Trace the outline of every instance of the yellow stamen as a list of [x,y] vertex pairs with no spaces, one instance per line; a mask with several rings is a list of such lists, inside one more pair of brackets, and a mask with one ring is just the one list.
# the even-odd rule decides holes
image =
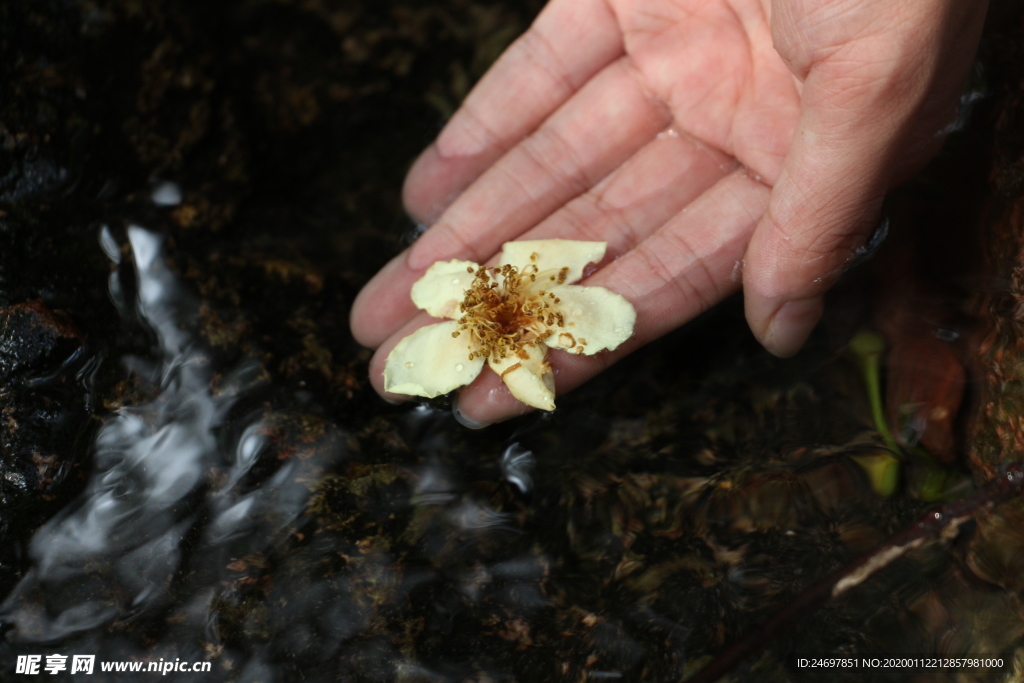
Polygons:
[[541,290],[534,290],[530,287],[536,280],[538,267],[532,263],[520,269],[510,264],[491,268],[479,267],[475,272],[475,276],[460,305],[460,330],[466,330],[476,344],[471,352],[471,359],[478,357],[500,360],[514,354],[520,357],[527,355],[523,347],[537,344],[552,334],[548,328],[557,321],[561,324],[562,316],[552,305],[557,298]]

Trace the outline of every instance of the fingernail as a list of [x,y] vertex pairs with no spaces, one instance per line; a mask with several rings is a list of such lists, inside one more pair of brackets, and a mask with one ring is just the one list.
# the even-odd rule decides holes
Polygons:
[[821,297],[786,302],[774,313],[768,326],[763,342],[766,349],[774,355],[785,358],[795,355],[804,344],[822,316],[823,304]]
[[383,401],[384,401],[388,404],[394,406],[399,406],[406,402],[402,401],[396,400],[381,397]]
[[452,412],[455,419],[463,426],[470,429],[477,430],[482,429],[490,425],[489,423],[478,422],[464,415],[459,408],[459,396],[457,393],[452,402]]

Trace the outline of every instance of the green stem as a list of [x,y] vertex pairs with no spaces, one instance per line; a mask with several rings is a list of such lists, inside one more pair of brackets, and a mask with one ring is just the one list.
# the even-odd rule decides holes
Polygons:
[[873,419],[877,430],[888,448],[898,457],[902,455],[902,450],[895,440],[885,419],[881,391],[881,355],[885,348],[884,340],[878,333],[865,329],[857,333],[850,342],[850,348],[857,357],[860,364],[863,379],[867,389]]

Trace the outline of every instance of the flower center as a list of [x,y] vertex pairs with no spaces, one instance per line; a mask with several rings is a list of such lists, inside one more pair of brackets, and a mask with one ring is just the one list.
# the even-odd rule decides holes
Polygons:
[[[534,262],[520,269],[510,265],[488,268],[480,265],[475,271],[475,277],[460,306],[461,316],[458,320],[460,327],[452,336],[457,337],[464,332],[470,335],[469,360],[480,357],[498,361],[514,354],[524,357],[522,351],[525,346],[537,344],[553,334],[551,326],[564,327],[563,315],[557,307],[561,300],[554,294],[540,288],[546,274],[548,282],[564,284],[569,268],[542,274]],[[531,261],[537,261],[537,254],[532,254]]]

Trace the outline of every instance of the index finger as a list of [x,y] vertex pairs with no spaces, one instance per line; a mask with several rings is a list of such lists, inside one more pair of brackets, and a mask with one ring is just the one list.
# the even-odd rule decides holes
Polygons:
[[593,76],[624,53],[622,38],[616,18],[605,0],[554,0],[543,10],[529,30],[509,47],[472,91],[433,144],[416,161],[408,174],[403,192],[406,209],[419,222],[430,223],[437,219],[454,198],[506,151],[534,130]]

